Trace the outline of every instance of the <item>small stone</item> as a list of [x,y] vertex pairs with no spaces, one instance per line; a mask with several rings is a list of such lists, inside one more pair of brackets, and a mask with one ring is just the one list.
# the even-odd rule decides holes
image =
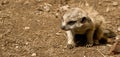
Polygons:
[[51,37],[51,35],[49,34],[46,36]]
[[35,0],[38,2],[42,2],[44,0]]
[[55,34],[59,36],[60,34],[61,36],[61,33],[63,32],[59,31]]
[[57,36],[61,35],[59,34],[61,33],[56,33]]
[[4,35],[0,34],[0,38],[4,37],[2,36]]
[[46,6],[43,8],[47,11],[50,11],[50,7]]
[[42,7],[46,10],[45,11],[49,12],[50,11],[50,7],[53,5],[46,3],[43,4],[46,6]]
[[5,49],[5,47],[1,47],[1,49]]
[[31,28],[30,27],[26,27],[23,29],[27,30]]
[[101,3],[103,2],[98,2],[99,5],[103,4]]
[[86,2],[85,6],[89,6],[88,2],[87,4]]
[[120,25],[117,30],[120,32]]
[[119,40],[119,36],[120,38],[119,34],[116,38],[116,40]]
[[65,6],[60,7],[60,10],[68,10],[70,6],[69,5],[65,5]]
[[57,16],[60,14],[58,13],[54,14]]
[[44,12],[40,11],[35,11],[34,14],[39,15],[40,15]]
[[28,45],[30,43],[27,42],[24,44]]
[[107,46],[111,47],[112,45],[111,44],[107,44]]
[[15,2],[21,2],[21,0],[15,0]]
[[31,1],[26,1],[25,0],[24,5],[28,5],[30,2]]
[[40,20],[37,20],[37,22],[40,22]]
[[19,46],[14,47],[17,48],[19,48]]
[[110,12],[110,8],[108,7],[107,6],[106,12]]
[[117,6],[118,4],[118,2],[113,2],[113,6]]
[[32,56],[36,56],[36,53],[32,53],[31,57]]

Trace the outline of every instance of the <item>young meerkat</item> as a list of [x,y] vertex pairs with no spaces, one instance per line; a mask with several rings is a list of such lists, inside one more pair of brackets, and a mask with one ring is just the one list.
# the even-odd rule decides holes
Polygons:
[[91,10],[87,9],[86,12],[84,9],[78,8],[72,8],[68,10],[63,16],[62,27],[61,28],[66,31],[67,37],[68,38],[67,47],[71,49],[72,48],[76,46],[76,44],[74,40],[75,33],[76,34],[82,34],[80,35],[85,34],[86,34],[87,42],[86,43],[86,47],[90,47],[93,46],[94,43],[98,44],[100,39],[103,37],[103,31],[105,26],[104,21],[105,23],[103,16],[100,15],[97,11],[90,9]]

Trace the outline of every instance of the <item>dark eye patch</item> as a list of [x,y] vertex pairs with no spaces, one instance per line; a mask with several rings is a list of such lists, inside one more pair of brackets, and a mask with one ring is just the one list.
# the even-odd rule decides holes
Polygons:
[[77,22],[75,21],[69,21],[68,24],[71,25],[75,24]]

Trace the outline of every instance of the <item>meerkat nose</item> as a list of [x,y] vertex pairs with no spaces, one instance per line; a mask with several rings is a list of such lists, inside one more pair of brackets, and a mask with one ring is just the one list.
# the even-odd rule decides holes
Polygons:
[[65,30],[65,26],[61,26],[61,29],[64,30]]

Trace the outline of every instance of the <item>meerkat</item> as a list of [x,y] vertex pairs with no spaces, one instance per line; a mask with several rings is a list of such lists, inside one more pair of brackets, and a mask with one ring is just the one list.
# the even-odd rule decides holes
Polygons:
[[76,44],[74,40],[74,38],[75,34],[79,34],[83,35],[81,34],[86,34],[87,41],[86,43],[86,47],[90,47],[93,46],[94,43],[98,44],[100,39],[102,38],[104,34],[103,32],[105,25],[105,18],[104,20],[103,16],[100,15],[96,10],[90,9],[91,10],[87,9],[86,12],[84,9],[78,8],[72,8],[70,9],[63,15],[62,26],[61,25],[62,30],[65,30],[67,35],[67,41],[68,39],[67,43],[67,47],[71,49],[72,48],[76,46]]

